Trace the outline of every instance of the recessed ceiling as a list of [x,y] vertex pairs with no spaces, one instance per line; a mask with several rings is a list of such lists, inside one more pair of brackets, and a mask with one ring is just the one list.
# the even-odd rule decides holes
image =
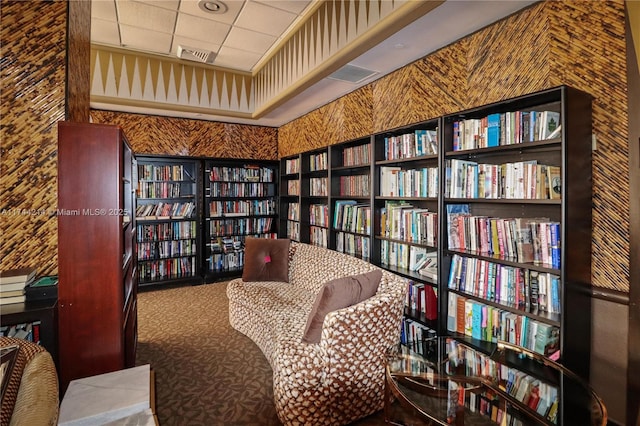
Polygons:
[[[208,58],[212,66],[254,76],[293,33],[325,2],[317,0],[216,0],[227,10],[223,13],[209,13],[201,8],[198,0],[92,0],[91,41],[93,45],[167,57],[176,58],[181,47]],[[363,54],[351,60],[348,65],[370,71],[373,75],[353,83],[340,81],[328,76],[305,86],[257,119],[241,115],[210,113],[177,108],[173,111],[169,108],[157,109],[125,102],[91,100],[93,108],[272,126],[279,126],[362,86],[535,2],[532,1],[475,1],[449,0],[442,2],[434,2],[435,7],[423,16],[415,16],[413,21]],[[341,4],[344,14],[348,14],[347,7],[360,13],[374,5],[381,8],[408,3],[400,0],[352,0]]]

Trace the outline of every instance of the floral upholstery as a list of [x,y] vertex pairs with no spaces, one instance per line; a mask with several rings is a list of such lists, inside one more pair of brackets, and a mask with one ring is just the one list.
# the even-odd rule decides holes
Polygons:
[[240,279],[232,280],[227,287],[230,322],[233,327],[253,340],[263,352],[273,370],[274,399],[279,418],[286,425],[343,425],[378,411],[383,408],[385,354],[399,341],[403,304],[407,288],[407,280],[384,270],[377,293],[372,297],[355,305],[328,313],[324,320],[320,344],[309,344],[301,342],[306,322],[317,294],[325,282],[336,278],[368,272],[378,268],[368,262],[331,250],[306,244],[291,242],[293,248],[289,268],[289,283],[277,282],[244,282]]

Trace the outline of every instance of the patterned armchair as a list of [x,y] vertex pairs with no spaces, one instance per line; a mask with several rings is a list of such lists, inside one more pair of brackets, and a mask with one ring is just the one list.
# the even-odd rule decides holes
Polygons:
[[251,338],[261,349],[273,369],[274,398],[279,418],[286,425],[344,425],[375,412],[383,408],[385,359],[389,349],[398,343],[404,300],[407,289],[407,280],[384,270],[376,295],[354,305],[328,313],[324,319],[320,341],[316,344],[303,343],[302,339],[309,314],[317,295],[326,281],[380,269],[372,264],[344,254],[310,245],[292,242],[289,266],[289,283],[275,282],[244,282],[239,278],[228,283],[229,311],[231,326]]

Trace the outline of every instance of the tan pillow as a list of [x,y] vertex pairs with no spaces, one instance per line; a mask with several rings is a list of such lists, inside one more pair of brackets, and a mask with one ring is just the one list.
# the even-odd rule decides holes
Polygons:
[[249,237],[245,241],[245,252],[244,265],[242,277],[243,281],[270,281],[289,282],[289,255],[290,239],[269,239]]
[[351,306],[367,299],[376,294],[382,275],[382,270],[375,270],[367,273],[339,278],[326,282],[317,296],[308,318],[302,341],[306,343],[319,343],[324,319],[326,315],[330,312]]

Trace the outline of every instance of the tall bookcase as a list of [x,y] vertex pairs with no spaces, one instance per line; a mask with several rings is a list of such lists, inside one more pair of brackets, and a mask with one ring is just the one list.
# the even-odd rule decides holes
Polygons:
[[[301,173],[281,175],[282,187],[298,180],[302,188],[300,216],[301,241],[310,243],[311,204],[326,204],[334,222],[345,210],[345,206],[371,203],[371,229],[358,236],[370,239],[370,262],[410,279],[404,328],[407,337],[442,335],[457,339],[485,353],[491,353],[499,339],[508,341],[558,359],[585,379],[589,374],[590,351],[591,207],[591,96],[574,89],[563,86],[487,105],[300,154]],[[368,181],[372,196],[352,197],[341,191],[341,183],[349,179]],[[370,143],[372,164],[345,164],[345,153]],[[327,245],[333,249],[345,249],[339,238],[344,231],[333,222]],[[310,193],[312,178],[326,178],[331,191],[321,194]],[[312,168],[313,160],[327,152],[327,170]],[[545,334],[552,344],[535,347],[535,334],[542,345]],[[536,121],[548,124],[542,131]],[[532,298],[539,298],[536,309]]]
[[244,264],[244,242],[246,237],[277,238],[277,202],[278,162],[251,162],[232,160],[205,160],[204,177],[205,183],[204,230],[206,251],[205,266],[205,281],[241,274]]
[[134,207],[135,158],[121,128],[109,125],[66,122],[60,122],[58,128],[58,326],[58,355],[61,389],[65,390],[70,380],[134,366],[137,340],[137,279],[135,241],[136,233]]
[[279,215],[280,228],[282,231],[282,235],[295,241],[300,241],[300,229],[301,213],[300,209],[301,203],[300,196],[301,192],[300,187],[300,155],[285,157],[280,160],[280,181],[279,198],[280,202]]
[[139,281],[141,286],[179,282],[201,282],[201,234],[199,221],[201,206],[201,174],[199,161],[176,157],[154,156],[138,156],[138,181],[136,205],[137,231],[137,250]]
[[330,205],[329,200],[330,190],[329,159],[328,148],[302,153],[301,160],[301,198],[300,207],[301,211],[300,234],[300,241],[328,248],[329,240],[329,231]]
[[438,327],[437,319],[438,311],[436,300],[438,292],[438,255],[439,162],[439,119],[426,122],[375,135],[375,163],[374,176],[377,181],[374,205],[376,214],[374,252],[373,259],[376,264],[409,279],[409,292],[405,306],[404,337],[419,335],[424,336],[435,334]]
[[371,173],[372,160],[372,147],[371,138],[367,137],[331,147],[330,154],[331,173],[330,194],[330,204],[332,213],[330,227],[329,247],[366,260],[370,260],[371,244],[371,197],[373,193]]
[[504,340],[547,356],[559,356],[563,364],[586,379],[589,375],[591,245],[591,96],[565,86],[461,112],[444,117],[441,171],[444,197],[441,204],[441,223],[440,318],[448,320],[442,332],[480,344]]

